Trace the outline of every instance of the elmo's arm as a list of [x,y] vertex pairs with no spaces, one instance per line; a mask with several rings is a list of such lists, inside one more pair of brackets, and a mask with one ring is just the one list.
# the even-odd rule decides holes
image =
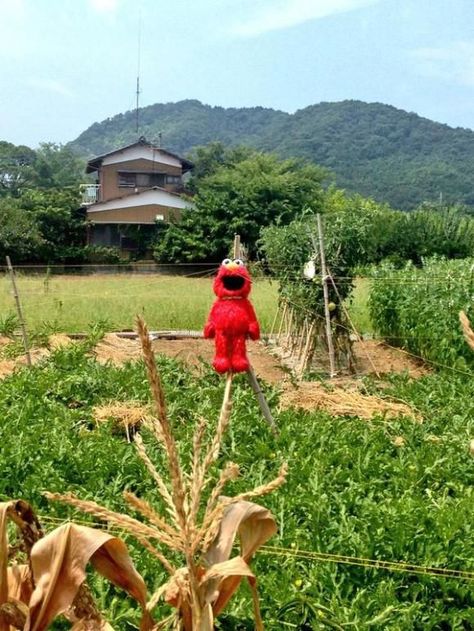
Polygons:
[[211,310],[209,314],[207,322],[204,328],[204,338],[209,339],[211,339],[215,337],[215,325],[213,320],[214,312],[214,308],[211,308]]
[[249,320],[249,325],[248,332],[250,339],[254,340],[258,340],[260,337],[260,330],[258,321],[255,312],[251,303],[247,302],[246,308]]
[[213,322],[209,320],[206,324],[204,328],[204,338],[209,339],[214,338],[215,336],[215,326]]

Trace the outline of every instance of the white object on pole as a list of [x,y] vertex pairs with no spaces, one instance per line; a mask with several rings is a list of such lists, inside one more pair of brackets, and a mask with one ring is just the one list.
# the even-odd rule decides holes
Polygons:
[[315,277],[316,273],[316,269],[315,262],[312,258],[305,263],[303,270],[303,274],[304,276],[307,280],[311,280]]

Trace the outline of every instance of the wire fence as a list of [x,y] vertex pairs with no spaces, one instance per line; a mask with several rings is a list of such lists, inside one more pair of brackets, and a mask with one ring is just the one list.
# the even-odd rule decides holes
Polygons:
[[[457,579],[463,581],[474,581],[474,570],[458,569],[432,565],[422,565],[405,561],[396,561],[322,552],[300,549],[294,542],[291,548],[279,546],[264,545],[259,549],[259,553],[269,556],[293,558],[315,563],[329,563],[361,567],[367,569],[427,576],[431,578]],[[71,519],[44,515],[40,517],[40,521],[54,528],[72,522],[101,530],[125,534],[124,530],[112,524],[75,518]]]

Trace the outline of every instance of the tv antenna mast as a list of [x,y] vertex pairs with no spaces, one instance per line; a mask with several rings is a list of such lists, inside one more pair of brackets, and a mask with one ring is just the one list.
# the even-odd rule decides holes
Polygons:
[[138,32],[138,40],[137,63],[136,93],[136,133],[138,137],[139,131],[139,109],[140,87],[140,81],[141,59],[141,8],[139,13]]

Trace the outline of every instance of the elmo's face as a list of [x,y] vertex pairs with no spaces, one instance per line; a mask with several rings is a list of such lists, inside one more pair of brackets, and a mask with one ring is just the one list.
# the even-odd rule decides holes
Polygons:
[[250,292],[251,286],[251,280],[248,272],[241,259],[224,259],[220,267],[213,286],[214,292],[219,298],[246,298]]

